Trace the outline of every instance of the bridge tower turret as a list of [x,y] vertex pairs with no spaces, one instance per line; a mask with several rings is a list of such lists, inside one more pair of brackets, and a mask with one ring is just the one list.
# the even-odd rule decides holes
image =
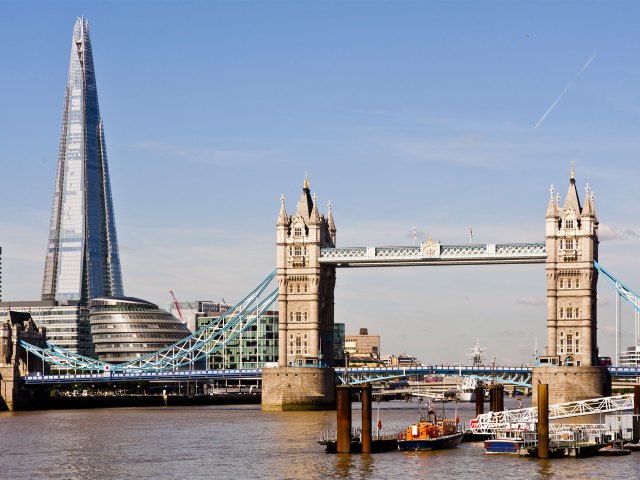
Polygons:
[[333,356],[333,342],[335,266],[329,265],[320,265],[319,260],[321,247],[335,247],[335,228],[331,212],[328,220],[318,212],[316,195],[311,196],[308,179],[305,179],[303,190],[294,215],[287,216],[283,196],[277,226],[277,275],[279,290],[279,367],[296,366],[323,365],[332,366]]
[[46,331],[45,327],[38,328],[35,324],[29,313],[12,311],[8,309],[6,318],[0,320],[0,410],[6,409],[13,410],[27,404],[32,394],[22,387],[20,383],[20,377],[32,371],[48,373],[48,367],[44,366],[42,360],[31,354],[20,345],[20,340],[24,340],[30,344],[43,348],[46,342]]
[[597,364],[597,319],[596,296],[598,275],[593,263],[598,257],[598,220],[595,213],[594,197],[587,184],[584,206],[580,204],[573,169],[564,206],[560,207],[559,195],[554,199],[554,190],[552,186],[546,218],[546,247],[548,256],[546,263],[548,302],[547,327],[547,355],[559,357],[559,364],[567,366],[592,366]]
[[319,213],[315,194],[311,195],[308,178],[305,178],[301,196],[294,214],[288,216],[283,195],[276,227],[277,263],[277,277],[279,292],[279,355],[278,368],[263,369],[262,408],[269,410],[305,409],[333,407],[335,374],[332,368],[333,360],[335,266],[319,264],[321,247],[335,247],[336,231],[330,204],[327,218]]
[[546,232],[547,322],[547,341],[546,354],[540,357],[540,366],[533,368],[533,403],[537,404],[537,383],[549,384],[549,403],[556,403],[582,400],[610,394],[610,377],[606,368],[597,366],[597,310],[596,299],[598,274],[593,262],[598,259],[598,221],[595,211],[594,196],[587,184],[583,207],[577,190],[573,165],[565,204],[560,207],[560,197],[552,186],[546,215]]

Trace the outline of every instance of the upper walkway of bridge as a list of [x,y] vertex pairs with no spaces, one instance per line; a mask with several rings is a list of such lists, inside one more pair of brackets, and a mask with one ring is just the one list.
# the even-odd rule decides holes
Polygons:
[[445,245],[430,240],[418,246],[360,247],[336,248],[322,248],[319,261],[322,264],[332,264],[338,267],[391,266],[409,265],[455,265],[545,263],[547,257],[546,246],[544,242],[540,243],[513,243],[491,244]]

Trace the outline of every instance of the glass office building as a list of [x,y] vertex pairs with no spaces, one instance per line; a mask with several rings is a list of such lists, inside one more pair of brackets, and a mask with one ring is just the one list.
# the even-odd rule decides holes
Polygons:
[[68,78],[65,95],[57,169],[42,292],[42,299],[63,302],[77,302],[86,306],[91,298],[108,295],[123,296],[123,289],[109,177],[103,126],[99,109],[88,21],[78,18],[74,26]]
[[[267,310],[249,327],[234,338],[227,338],[231,336],[226,330],[221,336],[226,345],[207,357],[205,367],[209,369],[262,368],[267,364],[277,362],[278,358],[278,312]],[[220,322],[218,327],[222,328],[229,322],[229,318],[221,320],[217,318],[222,312],[211,316],[197,318],[198,328],[202,328],[213,322]]]
[[37,326],[46,328],[47,342],[86,356],[93,356],[94,352],[90,334],[89,307],[81,305],[76,302],[67,302],[63,304],[53,301],[12,301],[10,302],[0,302],[0,318],[4,318],[10,310],[16,312],[26,312],[30,314]]

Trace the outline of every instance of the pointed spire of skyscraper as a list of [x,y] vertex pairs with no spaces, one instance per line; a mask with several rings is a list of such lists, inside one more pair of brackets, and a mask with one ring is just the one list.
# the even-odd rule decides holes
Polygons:
[[68,78],[65,95],[57,171],[42,292],[42,298],[46,300],[75,301],[86,303],[93,297],[109,295],[123,295],[123,291],[118,247],[112,201],[102,120],[100,116],[88,21],[83,18],[77,18],[73,32]]

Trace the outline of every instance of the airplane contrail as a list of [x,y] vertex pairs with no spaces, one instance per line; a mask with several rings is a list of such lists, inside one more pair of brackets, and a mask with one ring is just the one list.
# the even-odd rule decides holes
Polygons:
[[582,67],[577,74],[567,85],[558,97],[554,101],[551,105],[538,121],[534,127],[535,130],[546,118],[556,106],[563,96],[564,96],[574,83],[580,76],[590,65],[597,56],[597,51],[595,51]]

